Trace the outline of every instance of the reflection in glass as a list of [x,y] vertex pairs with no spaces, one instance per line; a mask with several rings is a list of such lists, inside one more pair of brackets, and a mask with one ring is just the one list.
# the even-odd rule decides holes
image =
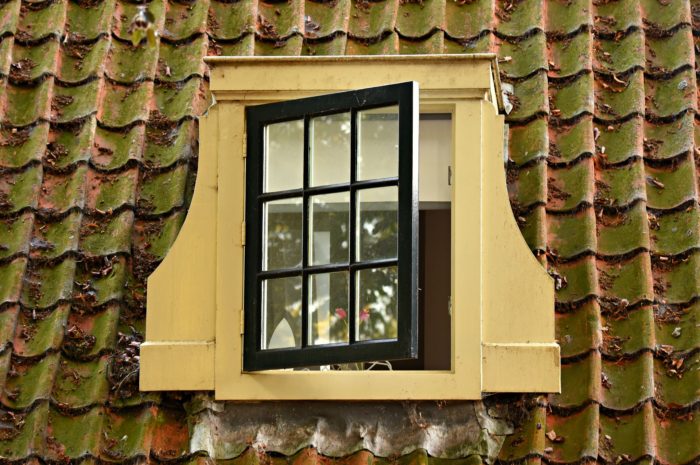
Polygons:
[[357,180],[377,179],[398,176],[398,155],[399,137],[398,106],[392,106],[358,112],[358,140]]
[[328,273],[314,274],[309,277],[309,313],[310,317],[309,340],[311,345],[348,342],[348,322],[349,312],[348,301],[349,297],[348,286],[348,279],[349,273],[345,271]]
[[262,349],[270,349],[296,347],[301,347],[301,324],[302,282],[301,277],[290,277],[264,280],[262,286]]
[[397,318],[398,314],[398,267],[375,268],[357,271],[357,305],[356,316],[357,340],[393,339],[397,338],[398,328]]
[[263,270],[290,268],[301,266],[302,256],[302,197],[297,197],[273,201],[269,201],[263,204],[263,261],[262,266]]
[[263,192],[269,192],[302,188],[303,176],[304,120],[295,120],[281,123],[270,124],[265,127],[264,170],[264,181]]
[[356,226],[357,238],[357,259],[362,261],[380,259],[397,258],[398,206],[398,186],[393,186],[378,188],[357,190],[357,222]]
[[310,185],[315,186],[350,182],[350,134],[351,130],[350,113],[339,114],[322,116],[311,119],[310,130],[311,167],[310,176]]
[[309,205],[310,225],[309,249],[310,253],[309,262],[313,265],[347,262],[349,255],[349,192],[342,192],[334,194],[311,196]]

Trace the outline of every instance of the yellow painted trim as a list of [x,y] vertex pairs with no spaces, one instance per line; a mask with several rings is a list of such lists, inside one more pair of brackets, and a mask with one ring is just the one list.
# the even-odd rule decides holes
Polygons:
[[[210,390],[214,388],[214,376],[215,372],[214,361],[215,343],[211,342],[170,341],[166,342],[144,342],[140,349],[140,364],[149,368],[140,370],[140,389],[145,391],[171,389],[167,386],[178,386],[178,390]],[[157,367],[161,369],[153,369]]]
[[[182,351],[184,339],[199,347],[207,347],[198,363],[186,358],[179,371],[200,371],[199,363],[213,368],[213,375],[205,368],[202,383],[214,387],[216,399],[247,400],[284,399],[477,399],[486,391],[539,392],[559,389],[559,370],[551,362],[551,357],[539,359],[532,353],[547,354],[558,348],[554,341],[553,287],[550,279],[528,249],[514,221],[507,196],[502,154],[504,133],[503,117],[497,114],[501,102],[494,55],[454,56],[295,58],[212,58],[207,61],[213,66],[211,86],[218,104],[200,124],[200,170],[192,209],[170,255],[149,282],[149,314],[146,349],[150,353],[142,362],[142,389],[191,389],[191,385],[171,375],[165,355],[153,356],[154,347],[172,346]],[[242,370],[242,343],[245,164],[245,105],[392,83],[398,81],[418,80],[421,94],[421,111],[448,111],[453,113],[452,306],[452,371],[344,372],[272,371],[245,374]],[[530,371],[525,378],[511,365],[528,362]],[[182,328],[180,322],[198,319],[193,329]]]
[[[561,392],[560,373],[560,349],[558,344],[552,343],[538,343],[484,344],[482,348],[483,352],[483,392]],[[558,376],[551,376],[554,372]]]

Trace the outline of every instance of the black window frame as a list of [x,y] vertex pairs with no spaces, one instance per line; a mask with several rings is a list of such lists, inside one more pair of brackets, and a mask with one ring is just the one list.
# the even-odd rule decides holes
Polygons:
[[[247,145],[246,166],[246,205],[243,364],[243,370],[247,372],[264,370],[347,363],[416,358],[418,354],[418,124],[419,118],[418,83],[412,81],[401,83],[246,107],[245,112]],[[398,265],[398,323],[397,340],[355,341],[355,314],[355,270]],[[397,259],[355,262],[355,244],[356,192],[360,189],[398,185],[398,216]],[[308,345],[308,276],[314,272],[340,271],[349,270],[349,303],[348,308],[349,344]],[[357,137],[357,111],[399,105],[399,164],[397,177],[358,181],[356,165],[358,144]],[[310,195],[327,194],[346,191],[350,193],[350,240],[349,261],[343,264],[317,265],[309,266],[308,248],[309,200]],[[351,112],[351,171],[349,183],[309,187],[310,156],[309,125],[310,117]],[[268,349],[262,350],[262,325],[261,290],[264,277],[302,276],[301,347]],[[263,201],[302,196],[302,267],[293,269],[262,271]],[[279,192],[263,193],[264,129],[266,125],[304,118],[303,188]]]

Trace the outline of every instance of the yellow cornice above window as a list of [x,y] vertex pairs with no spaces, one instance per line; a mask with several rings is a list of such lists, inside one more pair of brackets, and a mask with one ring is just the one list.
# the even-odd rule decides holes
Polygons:
[[[214,57],[206,59],[211,68],[211,90],[217,102],[200,121],[200,155],[195,191],[186,221],[170,253],[148,281],[146,342],[141,345],[141,390],[215,390],[215,398],[235,400],[298,399],[476,399],[489,392],[558,392],[560,388],[559,348],[554,339],[554,292],[552,280],[527,246],[514,219],[508,199],[505,180],[503,104],[495,56],[491,54],[363,57]],[[242,368],[245,160],[246,156],[244,106],[412,80],[419,82],[421,112],[451,112],[453,128],[452,249],[452,371],[268,371],[244,374]]]

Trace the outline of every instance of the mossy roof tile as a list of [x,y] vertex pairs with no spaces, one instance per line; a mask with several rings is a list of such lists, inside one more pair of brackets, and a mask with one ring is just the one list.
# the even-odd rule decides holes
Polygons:
[[[11,0],[0,4],[0,119],[3,123],[0,145],[0,314],[0,375],[4,402],[24,423],[0,442],[0,455],[9,460],[131,462],[139,457],[190,464],[210,459],[188,452],[187,416],[174,397],[166,408],[159,394],[135,394],[135,379],[127,379],[117,388],[110,363],[124,335],[144,331],[145,277],[166,254],[184,219],[197,161],[197,119],[210,103],[204,54],[251,55],[445,53],[497,52],[504,81],[514,85],[513,110],[507,117],[510,191],[515,215],[530,249],[564,280],[557,294],[556,334],[564,357],[564,393],[550,398],[551,411],[538,406],[518,432],[508,438],[500,456],[506,463],[579,463],[589,459],[682,465],[698,461],[697,419],[678,414],[697,404],[697,193],[694,148],[700,136],[694,121],[697,100],[691,2],[646,0],[595,1],[525,0],[426,1],[296,0],[288,2],[240,0],[149,1],[86,0],[26,2]],[[154,45],[131,46],[131,23],[142,4],[153,15],[158,37]],[[309,448],[290,457],[270,457],[278,465],[328,460]],[[351,456],[358,463],[390,464],[367,451]],[[260,463],[271,456],[248,451],[233,462]],[[407,464],[426,463],[428,454],[420,451],[400,459]],[[19,361],[42,382],[14,375]],[[26,340],[19,338],[23,324],[35,332]],[[664,415],[653,414],[649,397]],[[47,370],[52,357],[59,365]]]

